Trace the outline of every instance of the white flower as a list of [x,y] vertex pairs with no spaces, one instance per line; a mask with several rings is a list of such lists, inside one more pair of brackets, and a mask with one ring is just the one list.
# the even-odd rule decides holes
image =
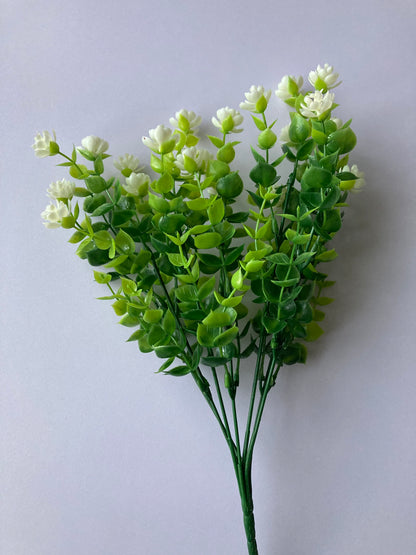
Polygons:
[[189,173],[193,173],[198,170],[205,170],[207,166],[209,160],[213,159],[213,155],[206,149],[198,149],[194,146],[187,148],[183,149],[180,154],[177,155],[176,162],[177,167],[181,170]]
[[280,82],[277,89],[275,93],[280,99],[284,101],[289,99],[297,95],[299,91],[303,84],[303,78],[300,76],[296,78],[292,75],[285,75]]
[[243,122],[243,116],[237,111],[227,106],[217,110],[216,117],[212,117],[212,121],[213,125],[220,129],[225,134],[232,132],[237,133],[244,131],[242,129],[238,129],[237,126]]
[[131,175],[126,178],[126,184],[123,186],[127,193],[135,196],[139,196],[141,187],[148,185],[150,182],[150,178],[147,174],[143,173],[131,173]]
[[316,118],[320,116],[327,111],[331,109],[334,99],[334,94],[328,92],[324,93],[320,91],[316,91],[305,96],[303,103],[300,108],[300,111],[302,115],[308,118]]
[[347,165],[342,168],[340,172],[349,172],[355,175],[357,179],[349,181],[340,181],[341,189],[346,190],[351,190],[351,192],[359,192],[365,185],[365,173],[359,170],[356,164],[352,164],[351,168]]
[[187,133],[196,133],[200,124],[201,120],[201,116],[196,116],[195,112],[182,109],[175,113],[175,118],[171,117],[169,121],[172,127],[178,128],[183,131]]
[[108,150],[109,146],[108,142],[96,136],[86,136],[81,142],[82,147],[90,153],[97,156],[104,153]]
[[334,72],[333,67],[326,63],[325,63],[323,68],[318,64],[316,71],[310,71],[308,79],[312,86],[314,86],[316,90],[327,90],[335,87],[341,83],[336,83],[339,76],[339,74]]
[[159,125],[154,129],[149,129],[149,137],[143,136],[142,141],[144,144],[146,146],[157,153],[164,154],[171,152],[175,147],[176,143],[179,139],[179,135],[173,135],[172,130],[168,128],[163,125]]
[[61,226],[62,219],[70,215],[70,211],[65,203],[61,201],[57,201],[56,205],[50,203],[41,214],[41,216],[45,221],[43,222],[46,228],[57,228]]
[[75,190],[75,183],[69,181],[65,179],[62,179],[55,182],[51,183],[47,191],[48,196],[53,199],[70,199],[73,197]]
[[264,86],[259,86],[251,85],[249,92],[244,93],[247,101],[240,103],[240,109],[244,109],[252,112],[259,113],[263,113],[266,108],[271,95],[271,90],[265,91]]
[[38,133],[34,138],[34,143],[32,146],[37,157],[41,158],[57,154],[57,152],[51,151],[51,142],[56,143],[56,136],[54,130],[52,136],[47,130],[42,133]]
[[117,160],[114,161],[114,167],[121,172],[124,170],[130,170],[130,172],[136,172],[140,169],[140,163],[139,159],[130,154],[126,153],[124,156],[120,156]]
[[290,138],[289,133],[290,123],[282,128],[280,133],[279,140],[282,143],[288,143],[290,142]]
[[338,118],[331,118],[331,122],[332,120],[335,124],[337,128],[337,130],[341,128],[343,124],[342,120]]

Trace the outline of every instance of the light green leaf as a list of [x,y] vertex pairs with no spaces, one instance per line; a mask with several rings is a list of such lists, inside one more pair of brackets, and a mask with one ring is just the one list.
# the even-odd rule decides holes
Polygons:
[[237,326],[233,326],[233,327],[225,331],[216,337],[214,341],[214,346],[219,347],[225,346],[226,345],[232,342],[237,336],[239,332],[239,330]]
[[219,233],[215,232],[209,232],[196,236],[194,239],[195,247],[199,249],[208,249],[213,248],[218,246],[222,243],[223,239]]

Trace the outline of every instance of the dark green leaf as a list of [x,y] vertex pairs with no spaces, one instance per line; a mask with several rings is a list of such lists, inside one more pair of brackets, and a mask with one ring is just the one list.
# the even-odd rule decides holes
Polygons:
[[177,377],[185,376],[191,372],[191,368],[187,366],[183,365],[174,368],[170,370],[168,370],[164,372],[165,374]]
[[176,345],[169,345],[165,346],[160,346],[155,348],[155,352],[158,357],[161,358],[166,358],[175,357],[181,353],[182,353],[182,348]]

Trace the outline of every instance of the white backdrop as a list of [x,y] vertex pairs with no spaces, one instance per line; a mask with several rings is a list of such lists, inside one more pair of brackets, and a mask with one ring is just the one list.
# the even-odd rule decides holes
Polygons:
[[[113,154],[148,155],[139,137],[182,107],[195,110],[208,120],[221,105],[237,106],[251,83],[275,88],[284,73],[305,74],[319,63],[331,62],[345,82],[336,92],[340,118],[352,117],[358,143],[353,159],[367,175],[366,191],[353,197],[337,245],[340,257],[330,265],[336,301],[327,311],[324,337],[311,347],[307,366],[285,367],[269,398],[254,460],[254,499],[260,555],[413,555],[416,551],[415,325],[414,170],[415,9],[411,0],[385,1],[218,1],[45,1],[1,0],[2,102],[2,192],[1,429],[1,479],[0,552],[5,555],[244,555],[245,543],[237,489],[226,445],[207,406],[189,378],[176,379],[153,374],[159,363],[153,355],[142,355],[133,344],[124,344],[130,330],[117,325],[111,306],[94,298],[103,294],[88,265],[75,257],[66,230],[44,230],[39,215],[47,202],[45,191],[50,182],[66,174],[54,166],[55,159],[36,160],[30,147],[35,132],[53,128],[67,151],[89,133],[108,138]],[[287,124],[287,112],[274,96],[273,104]],[[247,397],[248,382],[242,382],[241,400]]]

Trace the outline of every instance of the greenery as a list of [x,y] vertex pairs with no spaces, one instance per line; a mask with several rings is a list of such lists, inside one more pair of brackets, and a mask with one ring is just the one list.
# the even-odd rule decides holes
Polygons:
[[[108,144],[98,137],[86,137],[81,148],[74,148],[70,156],[62,153],[55,137],[46,132],[35,139],[34,149],[38,157],[60,155],[76,184],[64,180],[51,185],[50,196],[56,201],[43,214],[46,226],[75,229],[69,241],[78,245],[76,254],[95,268],[95,280],[109,290],[104,299],[109,300],[122,325],[135,329],[127,341],[136,342],[142,353],[155,353],[162,361],[159,372],[176,377],[191,376],[213,412],[230,449],[242,503],[249,554],[258,554],[255,536],[251,474],[253,452],[265,403],[282,366],[306,362],[306,343],[318,339],[322,333],[323,308],[334,300],[325,293],[335,282],[327,280],[326,265],[338,255],[329,243],[341,227],[348,194],[361,178],[347,166],[349,153],[357,142],[349,122],[343,124],[333,117],[333,95],[327,91],[335,81],[333,71],[327,79],[320,74],[320,92],[301,93],[300,80],[286,75],[276,93],[291,107],[289,126],[282,130],[280,144],[268,118],[270,91],[253,86],[240,107],[249,110],[259,133],[256,147],[251,147],[253,166],[247,178],[233,164],[236,148],[246,148],[232,138],[243,118],[237,111],[224,107],[212,121],[220,133],[209,137],[212,153],[196,148],[199,139],[195,131],[200,118],[185,110],[177,113],[174,131],[159,125],[143,142],[152,149],[150,161],[153,177],[138,171],[138,160],[129,155],[119,160],[120,177],[103,177]],[[252,392],[244,430],[240,423],[236,403],[242,360],[252,356],[256,359],[252,375]],[[293,166],[288,179],[282,183],[277,171],[284,160]]]

